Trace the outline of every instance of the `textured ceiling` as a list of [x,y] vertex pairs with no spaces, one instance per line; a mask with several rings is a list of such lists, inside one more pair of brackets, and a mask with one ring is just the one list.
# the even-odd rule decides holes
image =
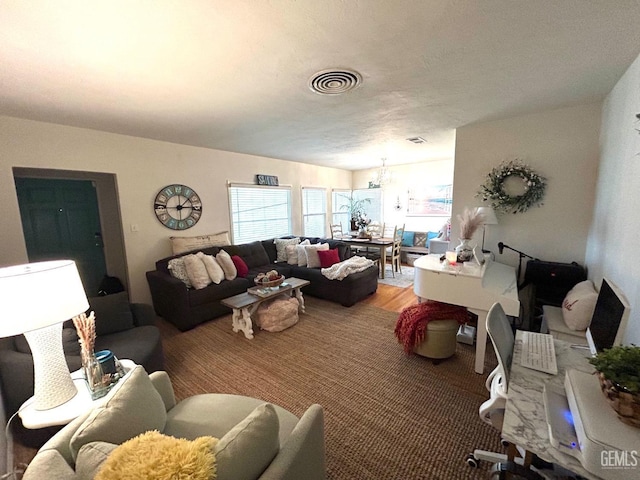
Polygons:
[[[386,0],[205,0],[177,1],[143,0],[84,1],[5,0],[0,3],[0,114],[199,146],[350,169],[360,169],[380,165],[383,156],[390,165],[453,157],[456,128],[470,123],[600,100],[608,93],[640,51],[640,1],[616,0]],[[350,68],[362,74],[362,86],[342,95],[322,96],[309,90],[308,81],[315,72],[330,68]],[[418,146],[405,140],[418,135],[428,140]]]

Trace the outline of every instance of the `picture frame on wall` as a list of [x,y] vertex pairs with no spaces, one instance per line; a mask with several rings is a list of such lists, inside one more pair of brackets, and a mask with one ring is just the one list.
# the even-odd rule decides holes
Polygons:
[[452,208],[452,183],[446,185],[424,186],[413,188],[408,190],[407,216],[451,216]]

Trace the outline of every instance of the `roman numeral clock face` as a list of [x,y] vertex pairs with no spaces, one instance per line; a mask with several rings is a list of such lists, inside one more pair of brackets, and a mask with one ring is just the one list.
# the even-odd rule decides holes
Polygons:
[[175,230],[184,230],[189,228],[196,224],[200,218],[202,213],[202,204],[200,199],[196,192],[187,186],[175,184],[164,187],[157,195],[154,202],[154,208],[156,216],[161,223],[168,228]]

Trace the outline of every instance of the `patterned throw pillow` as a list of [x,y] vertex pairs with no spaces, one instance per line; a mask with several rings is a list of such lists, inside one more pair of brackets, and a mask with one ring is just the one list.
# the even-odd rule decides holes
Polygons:
[[427,238],[427,233],[425,232],[415,232],[414,237],[413,246],[420,247],[424,247],[426,246]]
[[591,321],[597,300],[598,295],[591,280],[586,280],[577,284],[568,292],[563,301],[562,306],[562,311],[564,322],[571,330],[578,331],[586,330]]
[[183,257],[173,259],[168,262],[168,268],[172,276],[182,281],[188,288],[192,287],[191,283],[189,279]]
[[300,243],[300,238],[296,237],[291,239],[273,239],[276,246],[276,250],[277,254],[276,262],[287,262],[286,245],[296,245]]

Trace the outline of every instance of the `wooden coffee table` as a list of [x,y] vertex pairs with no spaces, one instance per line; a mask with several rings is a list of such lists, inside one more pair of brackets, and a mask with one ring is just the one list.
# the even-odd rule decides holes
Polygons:
[[271,289],[267,292],[265,288],[259,287],[252,287],[246,292],[221,300],[221,303],[226,306],[232,308],[232,326],[235,333],[242,331],[247,339],[253,339],[253,326],[251,316],[261,303],[272,299],[284,293],[293,292],[299,303],[299,310],[304,314],[305,308],[303,296],[300,289],[305,286],[311,283],[307,280],[300,279],[293,277],[285,279],[283,283],[276,289]]

